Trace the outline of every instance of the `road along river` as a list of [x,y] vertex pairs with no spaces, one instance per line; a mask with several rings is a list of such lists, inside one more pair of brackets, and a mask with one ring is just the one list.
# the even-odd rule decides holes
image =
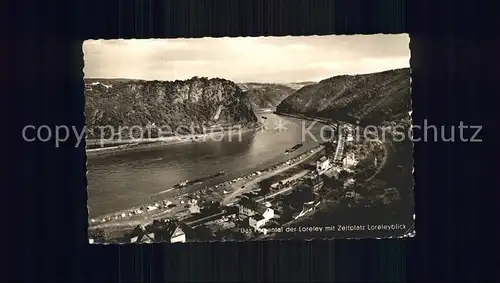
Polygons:
[[[278,116],[271,113],[257,113],[264,124],[264,129],[252,132],[246,132],[236,136],[226,137],[221,141],[210,141],[175,144],[159,148],[153,148],[147,151],[125,152],[109,156],[94,156],[89,158],[87,163],[88,175],[88,203],[90,218],[95,218],[126,209],[150,203],[153,198],[161,193],[161,197],[165,199],[178,195],[197,191],[206,186],[210,186],[264,169],[283,162],[317,147],[320,141],[320,130],[321,124],[317,123],[310,131],[314,137],[304,133],[312,122],[289,117]],[[214,174],[220,171],[227,171],[226,175],[207,180],[200,184],[189,186],[185,188],[170,190],[174,185],[184,180],[192,180]],[[285,151],[299,143],[303,143],[302,147],[286,156]]]

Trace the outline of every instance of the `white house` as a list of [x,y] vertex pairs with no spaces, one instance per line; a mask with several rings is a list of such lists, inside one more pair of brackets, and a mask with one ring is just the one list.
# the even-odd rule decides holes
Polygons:
[[352,198],[356,199],[361,197],[361,195],[353,190],[350,190],[345,192],[345,198],[349,198],[353,199]]
[[262,231],[262,228],[268,221],[269,220],[260,215],[255,215],[250,217],[249,218],[249,226],[253,228],[257,231]]
[[170,243],[175,243],[179,242],[184,243],[186,242],[186,235],[183,230],[179,227],[176,227],[176,228],[172,234],[172,235],[170,238]]
[[264,218],[265,219],[269,220],[273,218],[274,216],[274,210],[271,208],[269,207],[268,206],[262,215]]
[[318,174],[318,175],[322,175],[325,172],[331,168],[330,159],[324,156],[321,159],[316,162],[316,170]]
[[349,168],[353,167],[357,165],[359,161],[356,159],[354,153],[350,153],[352,154],[348,154],[342,161],[344,167]]
[[275,216],[274,211],[271,207],[258,203],[248,199],[242,199],[238,204],[240,214],[248,216],[249,226],[260,232],[266,232],[262,228],[267,222]]
[[255,215],[262,215],[265,219],[270,219],[274,217],[274,210],[271,208],[259,203],[257,203],[251,200],[247,199],[242,199],[237,205],[239,208],[239,213],[241,214],[249,217]]
[[136,236],[131,238],[130,241],[132,243],[153,243],[154,239],[154,233],[150,233],[148,234],[144,234],[140,236]]
[[347,135],[346,140],[347,142],[351,142],[354,141],[354,138],[352,133],[350,131]]
[[191,203],[191,204],[188,209],[191,214],[198,213],[200,213],[201,209],[200,208],[197,204],[198,203]]
[[155,236],[154,232],[148,231],[147,231],[145,227],[141,226],[137,226],[134,230],[130,235],[130,243],[150,243],[154,242]]
[[353,190],[349,191],[346,191],[345,193],[345,197],[348,198],[354,198],[355,196],[355,191],[351,191]]
[[276,182],[274,183],[270,186],[272,189],[275,189],[279,186],[280,182]]
[[347,187],[354,184],[355,182],[356,181],[352,178],[347,179],[344,183],[344,187]]

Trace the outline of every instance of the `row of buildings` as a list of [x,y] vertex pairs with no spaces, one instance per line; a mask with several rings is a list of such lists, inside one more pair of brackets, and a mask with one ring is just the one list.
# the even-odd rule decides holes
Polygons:
[[[163,223],[157,223],[146,227],[142,226],[137,226],[128,237],[128,242],[133,243],[142,243],[165,242],[171,243],[186,242],[188,232],[193,229],[185,224],[170,222],[167,221]],[[249,227],[257,232],[266,233],[265,225],[272,219],[276,217],[275,212],[270,203],[265,204],[257,202],[249,198],[245,197],[235,204],[238,211],[235,216],[240,220],[247,221]],[[324,156],[316,162],[316,179],[321,181],[320,175],[329,175],[342,169],[348,169],[353,167],[357,164],[357,160],[353,154],[348,154],[342,160],[342,167],[334,166],[328,157]],[[305,186],[310,188],[311,192],[311,197],[301,197],[302,209],[297,212],[294,219],[312,210],[317,204],[314,198],[314,191],[322,186],[322,182],[313,182],[313,179],[308,178],[298,186]],[[200,212],[200,208],[196,201],[188,204],[190,214],[195,214]],[[216,219],[209,218],[210,222],[230,221],[226,214],[222,214]],[[270,187],[276,186],[281,182],[277,182]]]
[[[354,153],[347,153],[341,160],[340,164],[335,164],[326,156],[321,157],[316,163],[315,173],[298,184],[299,187],[293,192],[303,191],[308,193],[299,195],[300,204],[297,204],[299,208],[298,212],[293,215],[295,219],[313,210],[320,203],[315,197],[315,193],[323,184],[323,180],[320,176],[324,174],[333,174],[338,180],[340,171],[353,172],[354,167],[359,163]],[[268,205],[261,204],[247,198],[243,198],[237,205],[239,209],[239,218],[247,217],[249,226],[256,231],[265,233],[264,227],[275,215],[275,211]],[[353,184],[355,180],[353,178],[349,178],[344,181],[343,187],[348,187]],[[347,142],[352,142],[354,139],[351,131],[347,132]],[[269,187],[276,189],[284,182],[275,182]],[[290,204],[280,203],[275,204],[285,206]],[[347,198],[351,192],[347,190],[346,194]]]
[[155,221],[152,225],[146,226],[140,225],[135,228],[127,237],[129,243],[152,243],[156,242],[177,243],[182,243],[186,242],[186,230],[191,229],[186,225],[182,224],[168,221],[161,221]]
[[[136,226],[132,232],[125,236],[125,241],[129,243],[134,243],[138,244],[145,243],[185,243],[188,239],[189,235],[193,235],[194,230],[193,227],[208,224],[204,222],[210,222],[217,223],[231,220],[232,216],[237,217],[241,220],[245,220],[252,229],[257,232],[265,233],[264,227],[275,215],[274,210],[270,207],[247,198],[244,198],[235,205],[231,211],[231,216],[227,213],[222,213],[216,217],[206,217],[208,221],[201,221],[192,227],[185,223],[169,220],[156,220],[151,224],[146,226],[142,225]],[[236,213],[233,212],[236,207],[238,212]],[[94,239],[90,239],[91,244]]]
[[330,159],[325,156],[324,156],[319,160],[317,161],[316,166],[316,172],[318,175],[322,175],[330,171],[336,171],[337,173],[341,170],[345,170],[349,172],[352,172],[354,168],[358,163],[359,162],[356,158],[355,154],[353,153],[349,153],[342,159],[341,163],[336,166],[335,165],[331,163]]
[[239,216],[241,219],[248,218],[248,225],[256,231],[259,232],[266,232],[263,228],[273,217],[274,219],[275,214],[274,210],[268,204],[267,206],[263,204],[259,203],[247,198],[243,198],[236,204],[239,209]]

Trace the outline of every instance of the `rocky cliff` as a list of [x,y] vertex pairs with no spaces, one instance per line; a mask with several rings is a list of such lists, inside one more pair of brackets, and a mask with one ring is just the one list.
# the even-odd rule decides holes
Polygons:
[[358,121],[362,124],[379,124],[384,122],[405,119],[411,109],[410,80],[410,68],[405,68],[370,74],[335,76],[311,85],[306,86],[298,90],[280,103],[277,108],[277,113],[303,114],[301,115],[324,117],[351,122]]
[[203,127],[211,127],[215,126],[226,127],[236,125],[244,127],[254,127],[258,121],[254,113],[249,99],[239,87],[233,82],[219,78],[211,79],[195,77],[189,80],[179,81],[157,81],[94,79],[85,79],[85,85],[86,105],[85,109],[87,128],[94,129],[89,131],[89,138],[100,135],[98,127],[109,126],[114,128],[123,127],[144,127],[148,126],[165,127],[177,131],[181,134],[187,134],[192,133],[192,129],[199,133]]

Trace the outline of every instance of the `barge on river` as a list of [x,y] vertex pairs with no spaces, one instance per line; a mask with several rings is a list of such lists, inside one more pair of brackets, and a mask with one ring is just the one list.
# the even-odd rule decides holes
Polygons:
[[300,143],[291,148],[286,150],[285,153],[286,154],[291,153],[302,147],[303,145],[304,144]]
[[209,179],[210,179],[225,175],[226,173],[225,171],[221,171],[219,172],[218,172],[209,176],[204,177],[193,180],[186,180],[179,183],[174,186],[173,188],[182,188],[191,185],[196,184],[200,184],[205,181]]

